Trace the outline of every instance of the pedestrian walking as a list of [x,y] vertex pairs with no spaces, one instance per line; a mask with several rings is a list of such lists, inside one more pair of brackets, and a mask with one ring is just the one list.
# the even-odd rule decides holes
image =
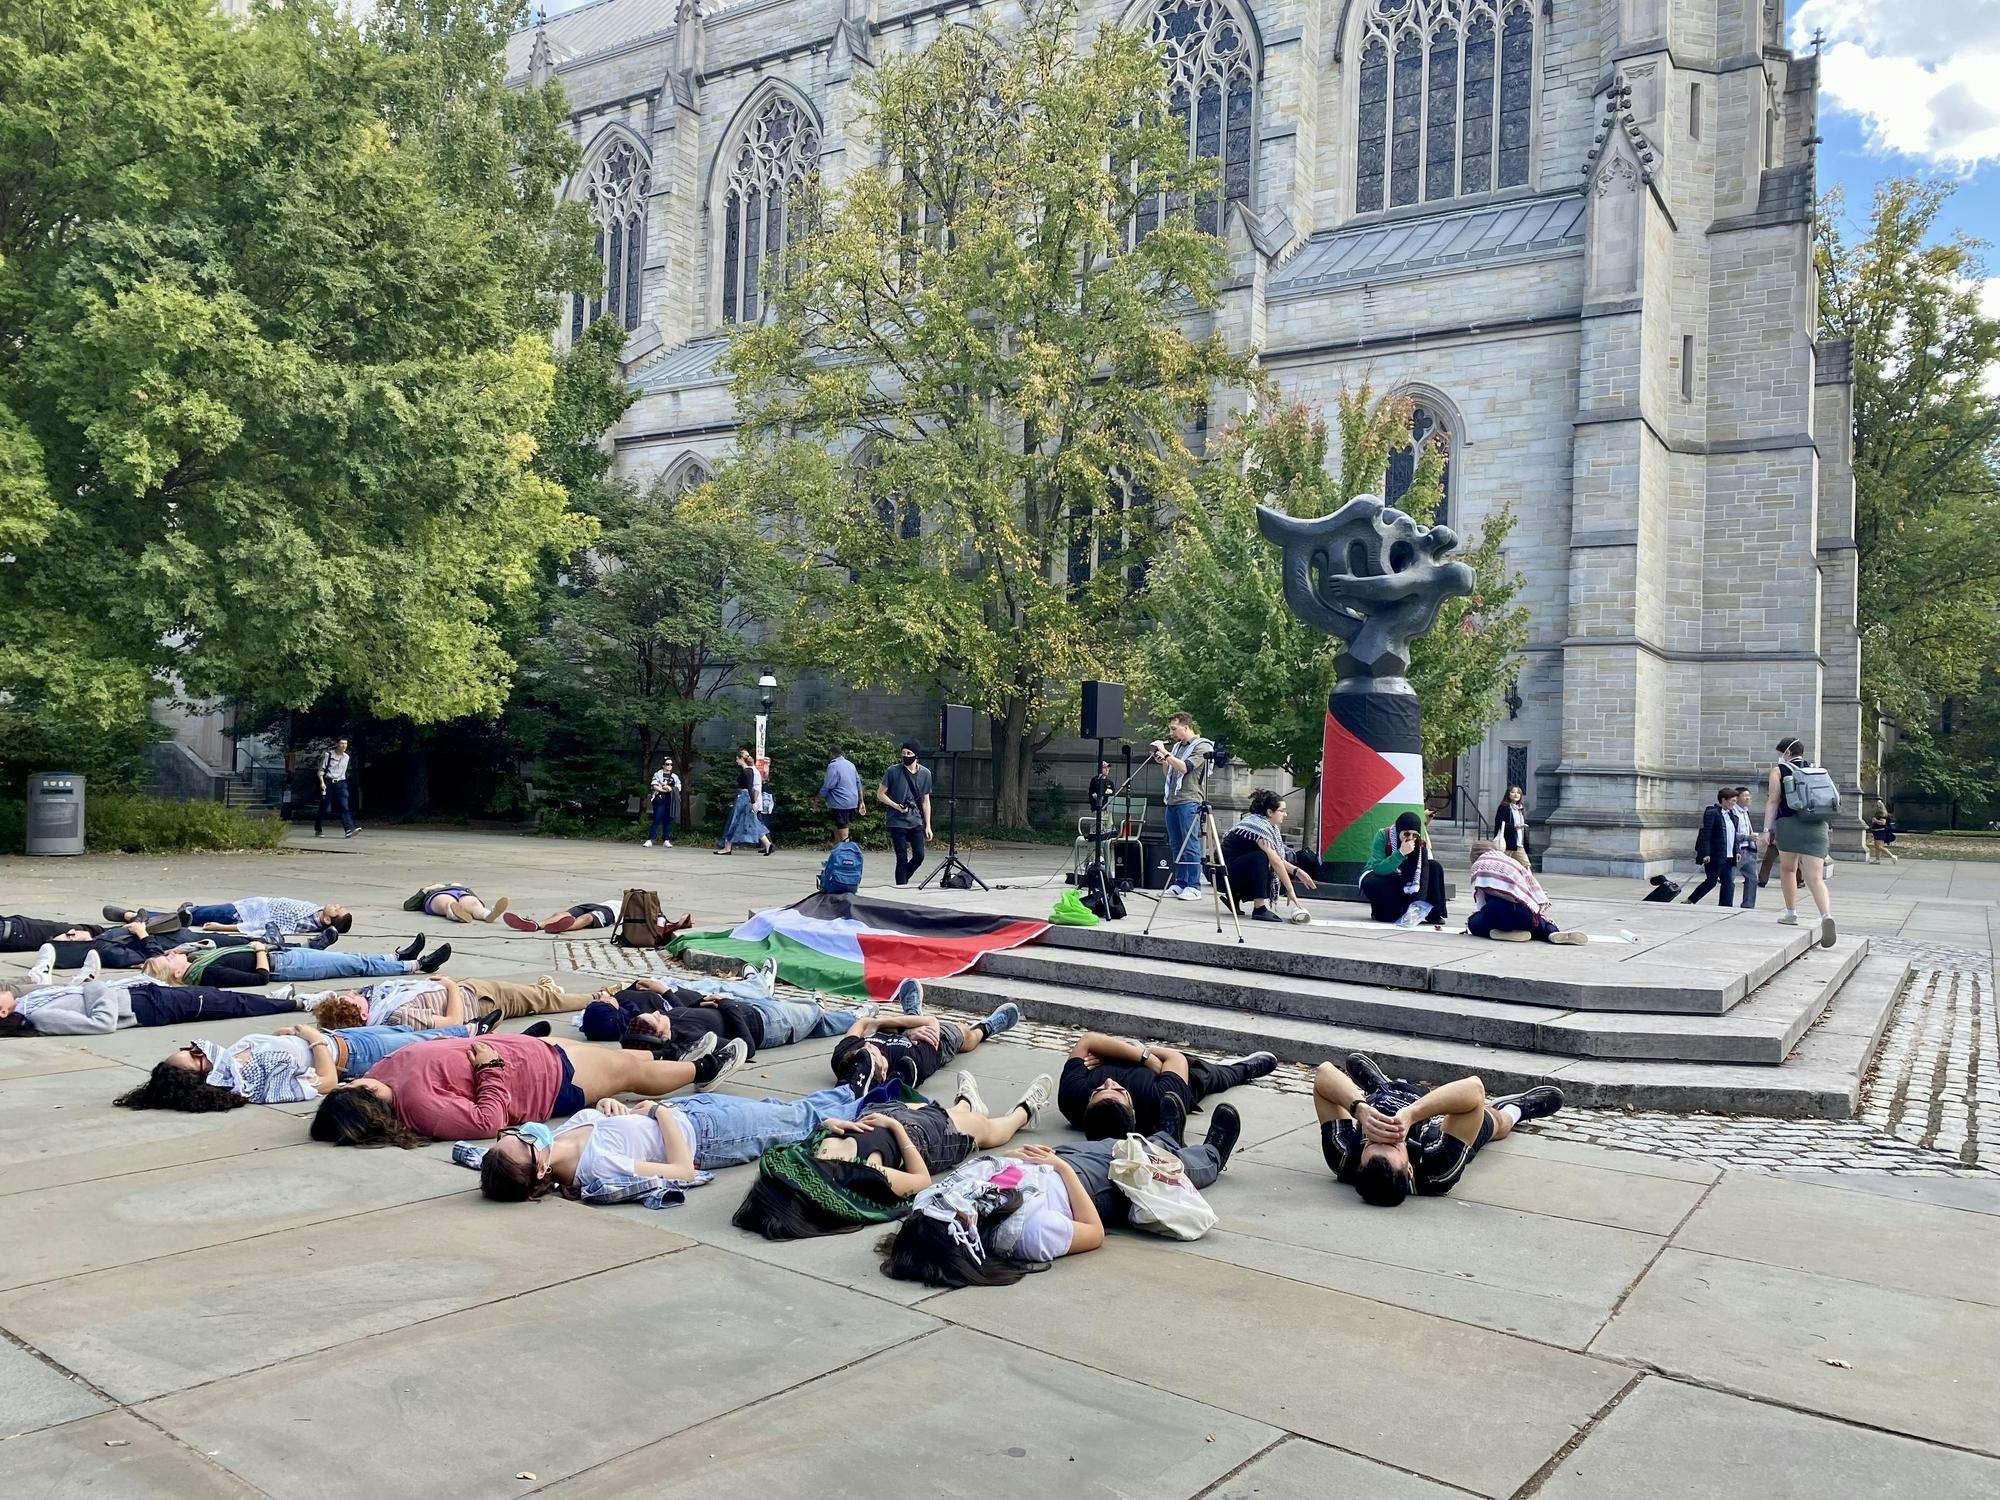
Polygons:
[[671,833],[675,824],[682,784],[671,755],[664,755],[660,766],[652,775],[650,785],[651,825],[643,847],[653,847],[656,841],[661,848],[672,848]]
[[1532,870],[1523,788],[1516,784],[1508,787],[1496,815],[1491,835],[1499,844],[1503,852],[1527,869]]
[[933,778],[931,771],[920,763],[920,748],[914,740],[906,740],[900,750],[899,763],[888,768],[878,785],[877,798],[887,810],[886,820],[896,857],[895,884],[906,885],[926,859],[926,841],[933,839],[931,805]]
[[1736,789],[1732,787],[1718,788],[1715,803],[1704,808],[1695,848],[1695,858],[1704,868],[1704,878],[1687,898],[1687,904],[1696,904],[1713,889],[1720,888],[1719,905],[1725,908],[1733,907],[1736,863],[1735,849],[1736,833],[1731,811],[1736,801]]
[[1759,883],[1755,876],[1759,859],[1760,841],[1751,821],[1750,806],[1751,789],[1745,785],[1734,788],[1734,799],[1730,810],[1734,839],[1734,857],[1741,885],[1740,906],[1748,911],[1756,906]]
[[325,819],[330,807],[337,815],[348,838],[360,831],[352,812],[349,785],[351,760],[348,740],[343,737],[324,755],[318,771],[319,801],[315,816],[315,837],[323,836]]
[[860,812],[862,792],[858,770],[846,756],[842,747],[836,744],[832,749],[818,795],[829,811],[835,826],[834,843],[848,840],[851,826]]

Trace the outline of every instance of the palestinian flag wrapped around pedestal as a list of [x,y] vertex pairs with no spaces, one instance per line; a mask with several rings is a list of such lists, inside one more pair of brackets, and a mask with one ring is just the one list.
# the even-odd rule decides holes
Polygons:
[[753,966],[775,957],[781,979],[801,988],[854,998],[886,999],[904,978],[931,979],[953,976],[971,968],[984,953],[1015,947],[1038,938],[1048,927],[1047,921],[900,904],[855,895],[818,893],[791,906],[764,910],[732,929],[693,930],[677,935],[668,946],[675,956],[691,950],[738,958]]
[[1375,833],[1405,812],[1424,812],[1420,704],[1413,692],[1337,691],[1330,698],[1324,733],[1320,831],[1321,854],[1326,876],[1336,882],[1355,883],[1370,854]]

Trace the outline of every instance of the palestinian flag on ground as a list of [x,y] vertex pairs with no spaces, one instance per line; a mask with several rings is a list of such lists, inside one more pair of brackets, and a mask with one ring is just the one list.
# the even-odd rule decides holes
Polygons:
[[855,998],[886,999],[903,978],[932,979],[952,976],[971,968],[983,954],[1012,948],[1034,940],[1047,929],[1047,921],[906,905],[854,895],[817,893],[791,906],[761,911],[733,929],[691,930],[675,936],[668,948],[675,956],[691,949],[738,958],[753,965],[775,957],[781,978],[801,988]]

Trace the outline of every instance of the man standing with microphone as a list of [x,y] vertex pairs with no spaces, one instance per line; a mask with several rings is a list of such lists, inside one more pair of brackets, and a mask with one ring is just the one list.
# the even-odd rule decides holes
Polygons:
[[1205,785],[1213,743],[1197,734],[1190,715],[1178,711],[1168,720],[1166,741],[1152,741],[1152,761],[1162,767],[1165,779],[1164,807],[1169,854],[1174,870],[1165,896],[1188,901],[1202,899],[1201,849],[1198,831],[1199,812],[1205,801]]

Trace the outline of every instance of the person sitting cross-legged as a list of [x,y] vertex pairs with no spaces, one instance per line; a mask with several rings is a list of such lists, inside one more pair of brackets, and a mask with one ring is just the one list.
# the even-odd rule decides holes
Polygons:
[[1467,921],[1467,930],[1476,937],[1518,942],[1537,940],[1557,944],[1585,944],[1588,940],[1587,933],[1559,930],[1546,914],[1552,904],[1535,875],[1491,841],[1477,840],[1471,847],[1473,861],[1469,876],[1474,905]]
[[1168,1098],[1177,1102],[1183,1115],[1193,1112],[1204,1097],[1270,1074],[1276,1067],[1275,1055],[1262,1051],[1219,1062],[1100,1033],[1086,1032],[1079,1038],[1063,1068],[1056,1100],[1065,1119],[1092,1140],[1120,1138],[1133,1132],[1150,1136],[1161,1129]]
[[1554,1114],[1564,1101],[1559,1089],[1543,1084],[1512,1096],[1489,1100],[1479,1077],[1466,1077],[1422,1093],[1404,1080],[1392,1080],[1368,1056],[1351,1054],[1344,1070],[1329,1061],[1320,1065],[1314,1079],[1314,1103],[1320,1125],[1323,1155],[1337,1179],[1352,1186],[1366,1203],[1393,1208],[1411,1194],[1432,1196],[1450,1193],[1475,1155],[1491,1141],[1505,1138],[1518,1124]]

